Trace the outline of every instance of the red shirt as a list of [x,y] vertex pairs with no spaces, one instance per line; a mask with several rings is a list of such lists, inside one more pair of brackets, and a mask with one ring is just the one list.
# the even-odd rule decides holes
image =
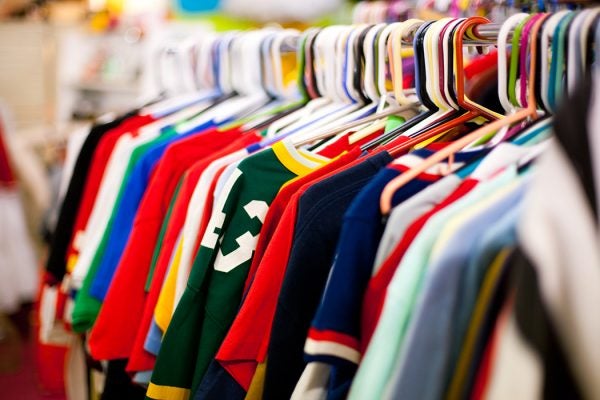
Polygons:
[[142,319],[139,326],[127,367],[127,371],[144,371],[153,369],[156,357],[144,350],[144,343],[152,322],[154,312],[177,239],[185,222],[188,206],[197,183],[205,169],[215,160],[238,150],[242,149],[259,140],[260,136],[248,133],[222,149],[217,151],[197,162],[188,170],[170,216],[151,283],[150,290],[146,298]]
[[145,285],[155,246],[164,217],[177,184],[183,173],[199,159],[209,156],[241,136],[239,131],[218,132],[215,128],[202,133],[185,138],[169,145],[160,161],[140,203],[129,238],[99,314],[89,336],[89,346],[91,355],[96,359],[109,360],[129,357],[143,314],[146,294]]
[[478,181],[473,179],[466,179],[445,199],[428,212],[419,217],[408,227],[402,238],[392,252],[383,263],[376,275],[371,278],[367,286],[363,300],[363,306],[361,314],[361,339],[360,348],[363,355],[373,334],[381,314],[388,286],[399,264],[410,245],[426,223],[433,215],[465,195],[477,185]]
[[247,391],[258,363],[265,359],[270,336],[270,331],[276,308],[279,291],[283,282],[286,267],[293,239],[298,199],[311,185],[344,168],[350,167],[360,154],[360,150],[356,148],[350,152],[309,174],[290,183],[283,188],[274,200],[268,211],[259,239],[256,252],[252,264],[246,286],[247,293],[241,308],[217,354],[216,358],[235,380]]
[[129,132],[135,131],[141,127],[155,121],[151,116],[134,116],[126,120],[117,127],[107,132],[100,140],[94,152],[93,159],[87,177],[72,233],[69,247],[67,251],[67,261],[70,256],[78,254],[78,250],[73,246],[78,233],[84,231],[93,208],[96,197],[108,162],[118,140],[121,136]]

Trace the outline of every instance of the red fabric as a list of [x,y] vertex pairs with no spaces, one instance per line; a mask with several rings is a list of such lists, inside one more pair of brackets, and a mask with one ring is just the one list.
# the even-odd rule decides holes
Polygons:
[[0,185],[10,186],[14,184],[15,182],[14,174],[10,165],[10,161],[8,153],[5,146],[4,139],[4,130],[3,121],[0,120]]
[[383,133],[383,130],[379,130],[370,134],[366,137],[356,142],[351,144],[349,140],[351,133],[345,135],[337,139],[317,153],[321,155],[327,157],[332,158],[336,157],[344,152],[352,150],[352,149],[363,145],[369,142]]
[[258,364],[265,360],[270,336],[270,331],[275,313],[279,293],[284,277],[290,250],[292,245],[297,209],[297,204],[300,197],[311,185],[359,162],[360,149],[356,148],[350,152],[309,174],[290,183],[283,188],[274,200],[268,211],[259,239],[247,282],[247,293],[240,310],[217,354],[216,358],[229,373],[244,389],[248,390]]
[[189,203],[197,183],[205,169],[215,160],[246,147],[260,139],[260,135],[252,134],[247,134],[220,150],[196,162],[186,173],[186,176],[169,219],[167,229],[162,243],[160,252],[152,279],[151,287],[146,299],[142,319],[134,343],[127,367],[127,371],[145,371],[153,369],[156,357],[144,350],[144,343],[152,322],[155,309],[176,242],[183,227]]
[[[65,389],[64,385],[65,379],[64,375],[66,358],[68,347],[41,343],[39,339],[41,298],[45,283],[49,280],[48,273],[43,271],[41,280],[34,306],[36,318],[32,324],[31,340],[31,344],[25,342],[26,352],[25,356],[27,360],[35,353],[35,364],[26,366],[29,370],[34,369],[36,373],[37,382],[41,388],[46,393],[55,393],[59,398],[63,398]],[[28,354],[32,350],[32,354]]]
[[319,330],[314,328],[310,328],[308,333],[308,337],[314,340],[328,342],[332,342],[341,344],[354,349],[358,349],[359,345],[358,341],[355,337],[335,331],[331,330]]
[[485,72],[494,67],[497,67],[498,57],[498,51],[493,49],[489,54],[481,56],[475,59],[465,67],[464,71],[466,79],[470,79],[475,76]]
[[509,299],[505,305],[503,310],[496,322],[496,324],[487,344],[481,361],[477,373],[471,394],[471,399],[476,400],[483,399],[486,393],[490,378],[492,367],[492,363],[495,358],[498,345],[498,341],[503,329],[506,327],[510,313],[512,310],[512,299]]
[[94,154],[86,180],[83,193],[72,232],[70,244],[66,255],[67,259],[72,255],[78,254],[78,250],[74,246],[74,242],[77,234],[84,231],[93,208],[96,197],[108,162],[114,148],[119,138],[123,135],[129,132],[135,131],[141,127],[154,121],[152,117],[148,116],[134,116],[121,123],[118,127],[106,132],[100,140]]
[[140,203],[129,238],[102,307],[89,336],[90,353],[95,359],[110,360],[129,357],[143,314],[146,295],[145,284],[159,232],[170,201],[180,177],[190,167],[199,159],[209,156],[224,147],[232,141],[240,137],[241,133],[237,130],[220,132],[215,129],[210,129],[199,134],[188,137],[169,145],[160,161]]
[[376,327],[380,317],[385,299],[388,286],[402,258],[415,238],[429,219],[438,212],[462,197],[475,187],[479,181],[472,179],[466,179],[445,199],[428,212],[414,220],[408,228],[400,241],[384,262],[376,274],[369,282],[365,291],[361,315],[361,353],[364,354]]

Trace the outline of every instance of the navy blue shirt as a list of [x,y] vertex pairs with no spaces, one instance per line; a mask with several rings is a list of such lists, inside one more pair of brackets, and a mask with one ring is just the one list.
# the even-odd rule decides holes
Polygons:
[[304,369],[303,347],[311,322],[319,303],[333,261],[344,214],[355,197],[383,167],[394,159],[386,152],[381,152],[350,168],[315,184],[302,195],[298,204],[298,211],[292,248],[278,301],[269,346],[263,399],[289,399]]

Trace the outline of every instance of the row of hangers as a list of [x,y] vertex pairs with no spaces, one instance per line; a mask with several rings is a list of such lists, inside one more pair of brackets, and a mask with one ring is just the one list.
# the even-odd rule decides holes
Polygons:
[[[565,10],[552,14],[514,14],[500,26],[483,17],[445,18],[435,21],[413,19],[389,24],[334,26],[302,32],[273,28],[244,32],[204,35],[177,44],[163,54],[164,59],[172,57],[178,60],[174,67],[189,70],[175,75],[185,92],[147,107],[146,112],[160,114],[176,113],[195,105],[196,116],[186,116],[188,128],[210,121],[228,122],[248,128],[265,128],[264,147],[287,137],[295,146],[305,146],[348,134],[350,142],[374,136],[361,149],[370,151],[384,144],[391,155],[397,157],[425,141],[432,140],[469,122],[484,124],[481,128],[454,141],[417,166],[388,184],[381,198],[382,215],[390,213],[392,196],[396,190],[433,165],[445,160],[451,163],[454,154],[465,147],[492,146],[509,138],[509,128],[517,123],[528,124],[552,113],[565,88],[571,90],[578,79],[590,66],[600,30],[598,9],[576,11]],[[465,47],[498,45],[498,96],[505,113],[500,114],[469,99],[465,92]],[[407,121],[392,131],[375,135],[385,126],[386,116],[407,114]],[[404,67],[411,61],[415,64],[415,88],[405,88]],[[294,85],[287,79],[290,53],[297,63],[297,80]]]
[[501,22],[518,10],[522,12],[556,12],[563,8],[573,9],[594,4],[593,0],[390,0],[377,0],[375,1],[362,1],[356,4],[353,10],[353,23],[366,23],[371,24],[403,20],[414,17],[425,19],[438,19],[445,16],[462,17],[475,15],[486,16],[495,22]]
[[[556,105],[565,90],[572,90],[578,81],[594,62],[593,54],[599,50],[600,26],[599,22],[600,8],[577,11],[564,10],[553,14],[546,13],[530,14],[520,13],[512,16],[502,25],[498,35],[498,95],[505,111],[506,115],[455,141],[426,160],[421,165],[408,171],[389,183],[384,190],[381,197],[381,211],[385,216],[390,212],[393,193],[436,163],[451,159],[455,153],[492,134],[499,135],[504,139],[508,128],[517,123],[532,121],[552,114],[556,109]],[[475,17],[469,19],[476,24],[485,21]],[[510,52],[510,63],[502,55]],[[490,143],[498,143],[492,139]]]

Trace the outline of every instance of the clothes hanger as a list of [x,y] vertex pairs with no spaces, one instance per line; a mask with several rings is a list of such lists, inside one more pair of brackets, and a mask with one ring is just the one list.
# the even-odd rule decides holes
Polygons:
[[[381,215],[388,216],[392,207],[392,197],[397,190],[409,182],[434,165],[447,159],[452,162],[453,155],[471,143],[476,141],[496,131],[504,126],[529,118],[533,119],[537,118],[537,107],[534,92],[534,88],[537,42],[536,40],[531,40],[529,74],[528,107],[504,118],[495,120],[484,126],[466,135],[450,144],[429,157],[416,167],[412,168],[391,181],[387,184],[382,193],[380,200]],[[532,28],[531,35],[535,39],[543,20],[539,19]]]
[[537,13],[530,16],[522,27],[518,40],[517,64],[516,73],[517,77],[514,90],[516,103],[519,108],[523,108],[526,107],[527,74],[526,67],[528,55],[527,50],[529,47],[528,43],[530,39],[530,35],[529,34],[532,27],[539,18],[546,15],[542,13]]
[[[304,108],[297,111],[271,125],[268,129],[266,135],[268,139],[274,138],[278,134],[285,134],[284,128],[292,130],[297,128],[300,121],[305,121],[305,118],[315,114],[315,112],[331,104],[331,98],[326,98],[321,96],[319,90],[317,82],[317,73],[315,69],[315,58],[314,45],[316,38],[324,32],[319,29],[306,31],[306,40],[303,42],[304,48],[298,49],[304,53],[304,69],[305,73],[304,84],[306,91],[313,100],[309,101]],[[327,108],[324,113],[328,113],[331,108]],[[319,80],[322,86],[322,79],[319,75]]]
[[[431,139],[435,137],[467,122],[482,117],[491,121],[500,118],[498,114],[476,103],[471,101],[465,96],[464,85],[464,64],[462,51],[457,50],[453,53],[456,75],[454,82],[459,106],[466,111],[457,117],[432,128],[426,128],[418,132],[412,134],[410,139],[394,147],[390,148],[389,153],[393,156],[397,156],[404,153],[418,143]],[[486,18],[480,17],[471,17],[464,20],[456,29],[453,39],[455,43],[455,48],[462,49],[464,36],[466,32],[475,26],[490,22]]]
[[541,57],[540,61],[542,68],[540,78],[540,96],[542,100],[543,108],[548,111],[554,110],[550,102],[549,97],[550,88],[549,86],[550,78],[551,58],[549,54],[550,46],[550,41],[558,24],[564,17],[571,12],[568,10],[563,10],[555,13],[547,20],[542,31],[541,46]]
[[583,76],[584,68],[583,59],[581,56],[581,47],[579,46],[581,34],[583,30],[583,26],[591,10],[580,10],[570,25],[567,40],[567,63],[566,74],[567,92],[572,93],[578,82],[579,78]]
[[[210,102],[222,94],[214,85],[206,87],[204,91],[181,94],[173,96],[168,94],[169,91],[166,85],[165,72],[165,58],[174,53],[175,51],[172,46],[163,46],[158,52],[156,74],[156,80],[158,89],[160,94],[158,98],[164,98],[149,105],[144,107],[140,111],[139,115],[150,115],[157,119],[181,110],[186,107],[196,104]],[[210,57],[208,61],[214,61]],[[178,75],[172,73],[168,75]]]
[[516,26],[512,35],[511,44],[511,53],[508,80],[508,96],[511,104],[515,107],[521,107],[517,99],[516,91],[519,62],[519,56],[520,52],[519,45],[522,33],[525,26],[533,17],[533,15],[528,15],[527,17],[522,19]]
[[[412,118],[401,126],[375,139],[360,148],[364,151],[371,150],[399,136],[410,129],[417,126],[435,114],[437,110],[434,103],[432,103],[422,83],[424,79],[420,79],[420,76],[425,76],[425,66],[424,55],[422,51],[422,38],[423,34],[427,28],[432,22],[423,22],[419,20],[413,19],[396,29],[392,34],[392,48],[391,46],[392,55],[394,91],[396,99],[405,97],[403,88],[402,69],[402,61],[400,55],[400,47],[404,36],[414,35],[414,53],[416,93],[423,109],[426,111]],[[411,100],[407,98],[404,100],[399,100],[400,104]]]
[[[420,37],[419,29],[425,30],[427,25],[432,24],[415,19],[411,19],[397,26],[391,33],[391,43],[388,43],[388,53],[390,53],[390,59],[392,62],[392,78],[395,100],[402,105],[410,105],[415,108],[420,104],[415,97],[406,97],[403,85],[402,56],[402,42],[405,35],[411,34],[416,30],[415,38]],[[384,134],[361,147],[364,150],[369,150],[374,148],[416,125],[434,113],[434,111],[430,111],[412,118],[401,126],[389,133]],[[421,101],[430,102],[429,98],[425,90],[422,90],[420,96]],[[413,58],[420,57],[416,50]],[[431,103],[429,110],[436,106]],[[417,86],[421,81],[416,79]],[[418,69],[419,63],[415,61]]]
[[314,42],[314,51],[315,61],[313,65],[318,67],[315,72],[317,85],[320,91],[326,91],[326,100],[324,106],[293,123],[263,143],[271,144],[293,134],[296,141],[301,140],[314,134],[315,129],[326,127],[334,121],[339,124],[362,117],[365,112],[369,113],[374,110],[360,110],[360,104],[351,102],[341,84],[346,74],[342,71],[344,63],[339,60],[343,58],[343,54],[339,54],[342,50],[345,54],[346,46],[340,44],[339,40],[347,39],[350,33],[346,27],[333,26],[322,29]]
[[219,85],[223,88],[231,88],[236,95],[213,107],[209,111],[205,112],[181,125],[178,129],[189,131],[211,122],[220,125],[226,124],[239,117],[256,110],[268,103],[270,99],[262,86],[261,77],[260,45],[262,41],[273,30],[264,29],[242,33],[224,35],[223,40],[219,47],[219,52],[221,71],[218,75],[219,79]]
[[[386,85],[387,66],[389,65],[387,54],[388,41],[393,30],[403,23],[393,23],[386,26],[380,33],[376,44],[377,48],[376,78],[377,84],[377,90],[379,94],[379,103],[377,106],[376,114],[380,114],[390,102],[390,99]],[[379,130],[384,129],[387,123],[387,115],[381,119],[350,135],[348,139],[349,143],[355,143],[368,137]]]
[[600,8],[595,8],[593,17],[591,22],[587,28],[587,33],[583,39],[581,44],[582,48],[582,52],[584,56],[584,64],[587,69],[590,69],[593,64],[595,60],[594,52],[595,50],[595,32],[599,22],[600,22]]
[[298,42],[299,32],[295,30],[278,30],[273,32],[264,39],[261,46],[262,62],[263,67],[262,76],[262,81],[263,85],[273,100],[262,108],[256,111],[250,113],[248,117],[233,122],[229,125],[230,127],[242,125],[242,130],[255,129],[259,126],[266,126],[263,121],[269,121],[273,123],[282,118],[298,110],[305,104],[305,100],[300,97],[297,85],[297,81],[286,82],[286,78],[283,73],[283,58],[282,49],[289,53],[289,46],[294,45]]
[[[502,106],[507,114],[513,112],[517,109],[512,103],[508,97],[508,72],[507,63],[508,59],[507,48],[508,38],[515,26],[516,26],[528,17],[528,14],[523,13],[519,13],[509,17],[502,25],[498,34],[498,98]],[[511,52],[510,60],[513,57]]]
[[554,111],[556,110],[556,104],[561,94],[565,60],[566,35],[569,26],[576,14],[575,12],[570,12],[564,16],[555,28],[552,44],[552,59],[551,63],[548,99],[550,104],[550,109]]
[[[581,61],[580,61],[585,73],[588,68],[588,60],[593,58],[593,45],[590,44],[594,42],[587,39],[593,38],[592,29],[595,21],[597,21],[600,10],[599,8],[594,8],[588,13],[586,19],[583,24],[581,31],[582,32],[578,32],[579,37],[579,41],[577,44],[580,50],[579,53]],[[591,53],[591,57],[587,55]]]
[[[369,115],[375,110],[376,104],[374,100],[369,99],[367,95],[363,92],[363,75],[365,60],[364,42],[367,38],[368,31],[375,26],[361,25],[353,28],[347,38],[344,49],[341,48],[343,41],[338,42],[338,52],[345,54],[344,67],[344,87],[350,101],[366,105],[351,114],[358,117],[361,122],[364,115]],[[347,134],[349,132],[327,127],[324,127],[305,139],[296,139],[295,142],[300,143],[311,143],[313,135],[321,139],[328,138],[336,139]],[[340,133],[337,137],[333,138],[329,135],[323,135],[321,131]],[[317,150],[323,146],[327,146],[327,143],[320,143],[313,148]],[[358,123],[350,122],[350,128],[360,127]],[[378,43],[382,40],[383,31],[379,36]],[[353,143],[351,136],[348,143]],[[366,121],[372,121],[371,118]]]
[[[326,122],[325,124],[321,123],[318,126],[319,130],[310,129],[308,130],[304,128],[300,131],[294,132],[293,143],[309,143],[314,141],[313,137],[321,137],[321,132],[328,132],[332,129],[336,128],[341,123],[351,122],[369,115],[376,111],[377,105],[376,99],[368,99],[371,101],[365,105],[357,103],[352,104],[350,109],[347,105],[341,112],[341,115],[335,118],[327,118],[321,122]],[[372,45],[365,44],[364,48],[365,50],[364,87],[368,87],[370,95],[378,96],[377,90],[372,90],[373,86],[370,81],[375,79],[370,72],[373,70],[374,59],[373,61],[373,50]],[[381,26],[373,26],[365,36],[365,43],[376,38],[375,31],[380,30]],[[346,49],[347,47],[338,47],[339,52]],[[356,80],[350,80],[348,83],[356,82]],[[342,72],[341,77],[347,75]]]

